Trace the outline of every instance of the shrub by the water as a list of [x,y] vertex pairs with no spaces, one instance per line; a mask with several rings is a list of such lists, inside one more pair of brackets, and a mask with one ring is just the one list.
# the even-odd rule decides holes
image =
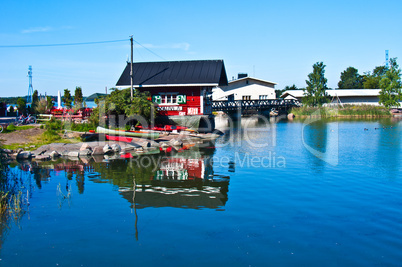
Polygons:
[[297,116],[314,116],[314,115],[326,117],[340,117],[344,116],[359,117],[365,117],[386,116],[390,116],[389,110],[384,107],[380,106],[368,105],[345,105],[341,106],[335,106],[317,107],[313,107],[305,106],[293,108],[290,112]]
[[16,126],[13,124],[11,124],[7,126],[7,132],[12,132],[16,130]]
[[63,128],[63,123],[59,120],[53,119],[53,117],[50,121],[46,122],[45,127],[46,131],[42,134],[43,141],[48,142],[53,142],[58,140],[61,139],[61,138],[59,134],[60,132]]

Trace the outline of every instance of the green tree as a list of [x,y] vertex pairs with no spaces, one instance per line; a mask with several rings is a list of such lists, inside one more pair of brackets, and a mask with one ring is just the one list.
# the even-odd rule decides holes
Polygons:
[[[90,119],[91,123],[95,124],[95,125],[99,124],[99,118],[103,118],[106,115],[114,115],[116,119],[120,115],[124,115],[125,117],[129,117],[134,115],[138,115],[145,119],[145,120],[149,121],[151,117],[156,115],[156,110],[153,103],[149,99],[150,96],[148,92],[135,92],[133,100],[131,102],[131,96],[130,89],[125,89],[121,90],[113,88],[111,90],[111,94],[104,97],[98,100],[97,107],[94,109]],[[105,112],[107,114],[100,114],[101,112]]]
[[48,109],[47,108],[47,100],[43,98],[40,100],[39,100],[35,107],[34,111],[38,114],[43,114],[47,113]]
[[390,58],[390,67],[382,77],[379,84],[381,90],[379,97],[379,104],[381,104],[388,108],[395,106],[400,106],[399,100],[402,100],[402,93],[401,89],[402,85],[401,80],[401,72],[395,58]]
[[83,104],[83,99],[82,88],[80,87],[76,87],[74,97],[74,106],[77,110],[78,109],[82,108]]
[[285,86],[284,90],[286,91],[287,90],[299,90],[299,88],[294,84],[291,86]]
[[26,102],[23,98],[18,98],[17,103],[18,111],[20,115],[25,114],[26,114],[27,111]]
[[64,90],[63,101],[64,103],[66,108],[69,109],[72,107],[72,97],[70,91],[71,90],[65,89]]
[[51,110],[53,108],[54,104],[53,100],[51,96],[47,96],[46,98],[47,102],[47,110]]
[[379,89],[380,87],[380,81],[381,79],[385,74],[388,70],[389,69],[385,66],[378,66],[374,68],[373,73],[368,72],[364,74],[363,79],[363,88],[366,89]]
[[363,78],[364,77],[359,74],[357,69],[353,67],[348,67],[346,70],[341,73],[340,80],[338,83],[338,88],[341,89],[362,89],[363,87]]
[[39,100],[38,92],[36,89],[33,93],[32,98],[31,108],[34,112],[37,105]]
[[307,87],[304,91],[303,103],[309,106],[322,106],[322,104],[330,102],[328,96],[325,90],[328,90],[327,84],[327,80],[324,75],[325,73],[325,66],[322,62],[318,62],[313,65],[313,72],[308,75],[308,80],[306,80]]

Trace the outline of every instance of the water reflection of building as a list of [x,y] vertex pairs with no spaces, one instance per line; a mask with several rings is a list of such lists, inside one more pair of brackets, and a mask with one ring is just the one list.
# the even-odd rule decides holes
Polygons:
[[211,156],[194,152],[161,158],[160,162],[148,182],[136,185],[135,194],[133,188],[121,188],[120,191],[123,197],[135,204],[136,208],[157,207],[171,207],[196,209],[203,208],[218,209],[224,207],[228,199],[229,176],[214,175]]

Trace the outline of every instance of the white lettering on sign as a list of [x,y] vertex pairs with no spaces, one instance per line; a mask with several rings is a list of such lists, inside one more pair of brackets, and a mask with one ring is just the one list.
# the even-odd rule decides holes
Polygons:
[[182,111],[182,106],[158,106],[157,109],[157,111]]
[[180,104],[186,104],[187,100],[186,102],[186,95],[177,95],[177,103]]
[[187,110],[187,114],[190,115],[198,115],[198,108],[188,108]]
[[187,114],[184,112],[179,112],[180,117],[181,116],[185,116]]

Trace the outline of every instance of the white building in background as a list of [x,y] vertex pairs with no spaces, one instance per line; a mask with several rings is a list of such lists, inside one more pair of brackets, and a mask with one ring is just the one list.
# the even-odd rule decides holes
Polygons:
[[[364,104],[369,105],[379,105],[379,95],[380,89],[327,89],[326,92],[332,100],[331,103],[334,104],[338,103],[360,105]],[[288,99],[296,99],[301,101],[304,96],[304,90],[286,90],[281,96],[281,98]]]
[[242,75],[240,73],[237,80],[233,80],[228,83],[228,86],[217,87],[213,89],[212,97],[214,101],[225,100],[233,101],[236,100],[253,100],[276,99],[275,88],[276,83],[246,76],[247,74]]

